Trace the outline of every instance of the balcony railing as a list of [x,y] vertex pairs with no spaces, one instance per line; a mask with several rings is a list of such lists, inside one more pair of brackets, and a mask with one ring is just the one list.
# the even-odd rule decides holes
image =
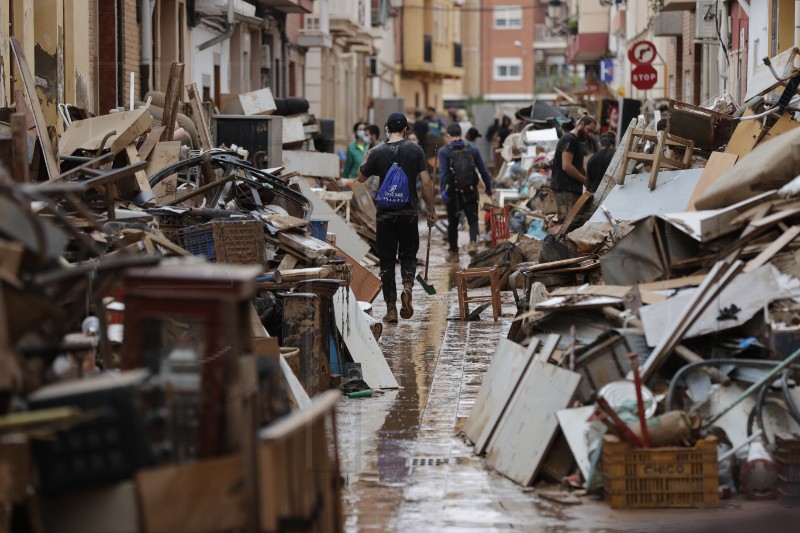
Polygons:
[[454,43],[454,58],[453,62],[454,66],[459,68],[463,67],[463,51],[461,43]]
[[537,69],[535,81],[535,93],[554,93],[554,86],[566,92],[575,91],[579,91],[584,89],[585,83],[584,79],[579,76],[568,74],[549,74],[545,72],[541,72]]
[[433,63],[432,52],[432,36],[428,35],[424,35],[423,52],[423,61],[426,63]]

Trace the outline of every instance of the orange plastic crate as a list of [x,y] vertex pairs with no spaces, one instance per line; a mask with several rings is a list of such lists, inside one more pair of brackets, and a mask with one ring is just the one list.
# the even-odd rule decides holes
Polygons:
[[637,449],[607,434],[604,438],[602,456],[605,498],[611,507],[617,509],[640,508],[679,508],[684,507],[705,508],[719,506],[717,447],[716,439],[711,437],[698,441],[693,448],[668,447],[660,448]]

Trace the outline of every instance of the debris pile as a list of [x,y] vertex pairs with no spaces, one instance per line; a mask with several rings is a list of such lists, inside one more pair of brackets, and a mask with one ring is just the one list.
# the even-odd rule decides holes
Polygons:
[[631,122],[595,195],[586,192],[565,221],[544,238],[539,258],[517,265],[509,279],[519,310],[508,336],[498,346],[464,433],[492,468],[525,486],[541,478],[593,493],[603,490],[611,507],[709,507],[736,492],[752,499],[778,498],[787,505],[798,504],[797,447],[800,430],[800,344],[798,340],[800,276],[797,265],[800,242],[800,163],[795,158],[800,126],[786,106],[767,97],[738,110],[723,96],[711,110],[672,101],[666,130],[657,133],[640,121]]
[[[280,530],[285,521],[325,520],[330,530],[342,521],[335,425],[336,386],[351,391],[398,387],[377,343],[381,327],[361,309],[379,293],[380,281],[359,263],[370,249],[312,186],[321,175],[339,173],[336,155],[301,149],[319,132],[320,122],[305,113],[273,118],[274,106],[258,107],[272,95],[239,95],[240,115],[206,113],[193,84],[186,86],[189,103],[180,102],[182,65],[174,64],[169,89],[135,109],[94,117],[74,108],[63,110],[64,132],[53,149],[32,84],[24,83],[28,103],[9,111],[1,160],[12,171],[0,173],[0,465],[14,474],[0,488],[4,523],[25,506],[30,520],[46,520],[46,528],[68,528],[75,516],[99,530],[238,529]],[[254,117],[269,124],[262,149],[225,136],[227,125]],[[24,81],[31,77],[15,41],[11,40]],[[335,163],[335,171],[314,172],[307,161]],[[27,145],[36,146],[34,160],[28,159]],[[318,502],[308,509],[308,494]]]

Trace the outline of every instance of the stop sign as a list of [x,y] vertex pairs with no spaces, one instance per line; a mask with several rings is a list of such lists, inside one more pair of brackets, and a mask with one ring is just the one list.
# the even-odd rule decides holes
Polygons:
[[658,77],[657,72],[651,65],[647,64],[635,66],[631,72],[631,81],[634,87],[643,90],[651,89],[655,86]]

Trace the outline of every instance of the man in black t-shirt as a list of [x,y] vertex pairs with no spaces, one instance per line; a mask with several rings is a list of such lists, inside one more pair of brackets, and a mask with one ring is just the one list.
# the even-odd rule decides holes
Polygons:
[[570,210],[582,193],[583,186],[587,184],[587,180],[583,166],[584,151],[581,145],[595,129],[597,125],[596,119],[588,115],[583,115],[574,129],[562,136],[557,145],[553,162],[553,169],[551,183],[551,187],[555,194],[558,218],[560,222],[564,221]]
[[615,135],[611,132],[605,132],[600,137],[600,143],[601,149],[590,158],[587,164],[587,180],[588,178],[587,190],[593,193],[596,191],[616,151],[615,144]]
[[377,208],[376,223],[376,241],[380,264],[380,274],[384,299],[387,306],[387,312],[382,321],[389,323],[397,323],[398,317],[396,305],[397,297],[395,274],[395,256],[400,258],[402,286],[400,317],[407,319],[413,315],[412,292],[416,270],[416,258],[419,247],[418,216],[418,198],[415,183],[417,174],[421,177],[423,190],[428,206],[428,227],[435,225],[436,217],[433,207],[433,186],[428,170],[424,151],[420,146],[404,139],[408,124],[406,117],[400,113],[391,113],[385,126],[389,137],[388,142],[368,151],[359,170],[358,181],[363,183],[369,176],[378,175],[381,186],[388,172],[395,161],[402,168],[409,181],[409,202],[397,209]]

